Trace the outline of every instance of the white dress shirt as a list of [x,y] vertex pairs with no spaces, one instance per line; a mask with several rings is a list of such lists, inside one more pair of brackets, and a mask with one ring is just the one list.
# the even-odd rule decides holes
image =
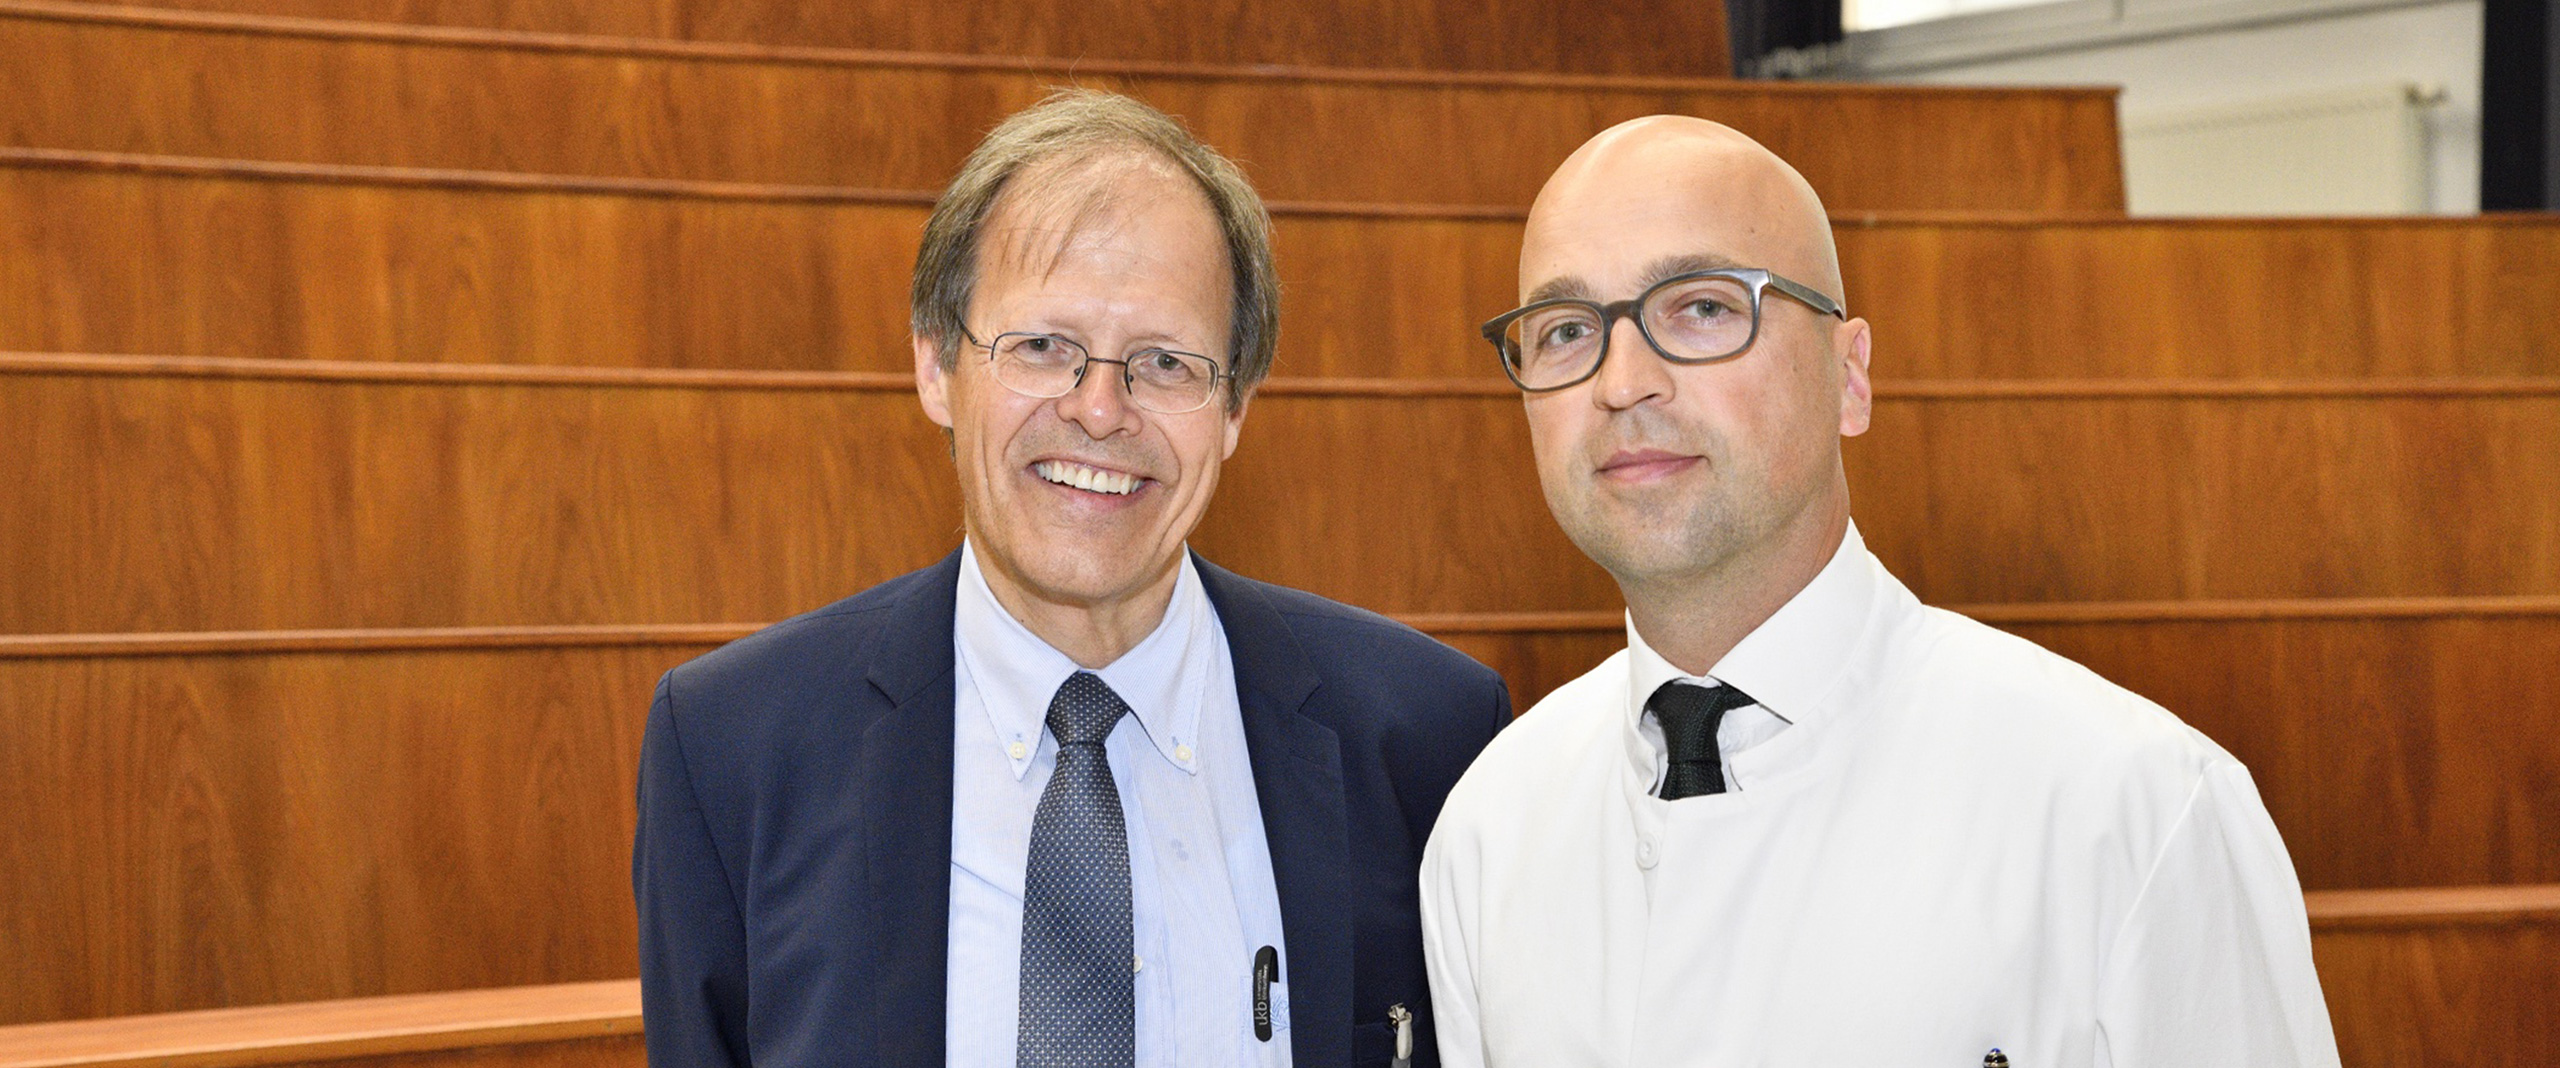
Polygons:
[[1753,738],[1719,734],[1733,791],[1666,802],[1650,794],[1663,763],[1658,731],[1644,731],[1643,696],[1675,674],[1629,627],[1630,648],[1549,696],[1498,736],[1452,792],[1424,855],[1422,909],[1441,1053],[1449,1067],[1909,1065],[1976,1068],[1995,1047],[2015,1066],[2335,1066],[2339,1061],[2311,957],[2305,909],[2288,855],[2244,767],[2163,709],[2044,649],[1919,602],[1867,552],[1853,527],[1821,574],[1707,672],[1755,697],[1782,726]]
[[[1286,985],[1272,987],[1273,1038],[1260,1042],[1253,1034],[1253,956],[1264,945],[1281,951],[1281,978],[1289,976],[1276,889],[1224,629],[1186,552],[1170,605],[1158,627],[1121,658],[1095,672],[1132,708],[1104,742],[1127,825],[1134,925],[1137,1065],[1146,1066],[1285,1066],[1290,1063]],[[1057,742],[1043,727],[1051,698],[1079,666],[1028,630],[995,600],[970,546],[964,544],[955,609],[955,730],[946,1045],[950,1065],[1013,1068],[1016,1062],[1023,892],[1030,837],[1039,800],[1055,767]]]

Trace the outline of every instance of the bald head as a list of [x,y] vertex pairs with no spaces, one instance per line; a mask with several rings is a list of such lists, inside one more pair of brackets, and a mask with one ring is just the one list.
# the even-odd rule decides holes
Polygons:
[[[1560,346],[1583,338],[1576,325],[1603,330],[1584,379],[1524,393],[1524,408],[1547,502],[1570,539],[1618,578],[1635,625],[1655,650],[1698,674],[1810,580],[1840,544],[1848,525],[1848,493],[1840,440],[1869,426],[1869,326],[1780,286],[1759,291],[1751,332],[1729,356],[1674,356],[1652,332],[1732,330],[1736,293],[1700,286],[1663,289],[1660,303],[1613,323],[1564,314],[1523,323]],[[1620,124],[1596,136],[1569,157],[1542,190],[1527,220],[1519,276],[1524,305],[1560,297],[1613,305],[1678,276],[1724,269],[1761,269],[1845,303],[1831,229],[1819,198],[1800,173],[1759,144],[1726,126],[1694,118],[1655,116]]]
[[[1593,137],[1570,156],[1544,186],[1530,212],[1519,271],[1523,300],[1551,296],[1583,296],[1606,300],[1631,296],[1677,260],[1724,260],[1707,266],[1759,266],[1812,286],[1837,300],[1844,300],[1837,255],[1826,213],[1814,189],[1793,167],[1744,134],[1715,122],[1686,116],[1650,116],[1619,124]],[[1628,268],[1623,278],[1584,277],[1592,263],[1614,261]],[[1685,247],[1647,248],[1647,239],[1685,242]]]

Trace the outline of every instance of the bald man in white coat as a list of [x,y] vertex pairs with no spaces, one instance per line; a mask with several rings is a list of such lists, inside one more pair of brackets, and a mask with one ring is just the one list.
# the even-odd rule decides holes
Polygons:
[[1441,1053],[1448,1066],[1572,1066],[2326,1066],[2338,1064],[2293,867],[2245,767],[2170,713],[2035,645],[1922,604],[1866,551],[1852,523],[1839,441],[1869,425],[1869,324],[1848,314],[1828,222],[1814,191],[1792,168],[1743,135],[1704,120],[1654,116],[1604,131],[1566,161],[1532,207],[1520,261],[1523,307],[1485,325],[1524,401],[1545,496],[1566,534],[1619,581],[1627,606],[1628,648],[1540,702],[1491,744],[1451,794],[1423,858],[1423,916]]

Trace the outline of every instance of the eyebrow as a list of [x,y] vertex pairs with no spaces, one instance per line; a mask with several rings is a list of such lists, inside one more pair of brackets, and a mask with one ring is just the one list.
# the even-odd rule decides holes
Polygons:
[[[1696,272],[1737,268],[1741,265],[1727,256],[1692,253],[1662,257],[1647,265],[1640,275],[1640,290],[1672,277]],[[1566,275],[1550,279],[1530,291],[1525,304],[1560,298],[1596,300],[1588,283],[1578,276]]]
[[1526,302],[1532,304],[1548,300],[1562,298],[1591,299],[1590,286],[1577,276],[1569,275],[1550,279],[1529,292]]
[[1728,257],[1710,254],[1682,254],[1657,259],[1647,266],[1642,275],[1642,284],[1648,287],[1662,281],[1679,275],[1705,271],[1734,269],[1743,265]]

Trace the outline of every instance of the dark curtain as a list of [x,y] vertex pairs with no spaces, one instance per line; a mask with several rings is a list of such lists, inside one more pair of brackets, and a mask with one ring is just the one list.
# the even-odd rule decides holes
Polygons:
[[2485,0],[2481,135],[2481,207],[2484,211],[2560,209],[2560,75],[2560,17],[2560,0]]
[[1763,62],[1774,53],[1813,50],[1838,43],[1842,37],[1842,0],[1725,0],[1734,71],[1737,77],[1785,76],[1794,66]]

